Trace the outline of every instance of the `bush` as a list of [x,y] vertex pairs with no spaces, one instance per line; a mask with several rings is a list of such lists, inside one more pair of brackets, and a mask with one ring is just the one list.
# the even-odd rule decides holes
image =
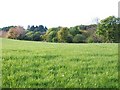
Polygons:
[[94,34],[92,35],[91,36],[87,38],[87,42],[90,43],[100,43],[104,42],[104,39],[101,37]]
[[46,34],[46,41],[48,42],[52,42],[52,40],[55,36],[56,38],[56,32],[54,31],[52,31],[48,34]]
[[58,42],[58,38],[56,37],[55,36],[52,40],[52,42]]
[[33,35],[33,40],[36,41],[41,41],[41,37],[39,36],[41,36],[40,32],[35,32]]
[[73,41],[75,43],[84,43],[86,39],[86,37],[85,36],[81,34],[78,34],[74,36]]
[[26,31],[25,38],[23,39],[28,40],[33,40],[33,31],[28,31],[27,33]]
[[68,35],[66,41],[68,43],[72,43],[73,41],[73,36],[72,35]]
[[74,36],[77,34],[81,34],[80,30],[76,27],[71,27],[69,30],[70,34]]
[[41,33],[40,32],[28,31],[27,31],[23,39],[26,40],[37,41],[41,41],[42,39]]
[[61,42],[65,43],[67,41],[67,37],[69,32],[68,33],[69,29],[66,27],[64,27],[60,29],[57,33],[57,37],[59,42]]

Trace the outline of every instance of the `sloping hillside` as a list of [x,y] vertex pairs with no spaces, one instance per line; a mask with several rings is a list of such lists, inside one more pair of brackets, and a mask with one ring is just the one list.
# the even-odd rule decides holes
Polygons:
[[118,53],[117,48],[118,50],[118,45],[113,43],[114,44],[79,44],[53,43],[39,42],[23,41],[15,40],[3,39],[2,42],[2,61],[2,87],[5,88],[57,88],[61,88],[59,87],[68,88],[117,88],[118,86],[118,63]]

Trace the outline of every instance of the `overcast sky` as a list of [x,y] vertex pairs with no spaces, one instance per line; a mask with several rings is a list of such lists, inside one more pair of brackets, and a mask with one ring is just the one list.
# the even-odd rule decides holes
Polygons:
[[118,16],[118,1],[120,0],[0,0],[0,27],[12,25],[19,25],[23,26],[32,25],[44,25],[50,28],[50,27],[65,26],[69,26],[67,27],[83,24],[90,24],[92,20],[93,19],[97,17],[101,19],[105,18],[112,15],[117,16]]

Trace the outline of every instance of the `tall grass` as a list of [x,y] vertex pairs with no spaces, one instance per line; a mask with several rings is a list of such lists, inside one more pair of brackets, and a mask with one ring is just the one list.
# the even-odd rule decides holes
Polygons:
[[3,39],[2,56],[2,87],[5,88],[10,88],[8,87],[15,88],[61,88],[59,87],[68,88],[118,88],[118,45],[113,43],[114,44],[77,44],[57,43],[36,42],[29,41],[25,41],[13,40]]

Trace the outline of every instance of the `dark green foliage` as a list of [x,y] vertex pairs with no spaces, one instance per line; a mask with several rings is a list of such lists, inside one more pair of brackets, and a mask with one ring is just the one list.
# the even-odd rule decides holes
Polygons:
[[17,38],[19,40],[24,40],[25,38],[25,32],[24,34],[20,34]]
[[77,34],[81,34],[80,29],[77,27],[71,27],[69,30],[70,34],[74,36]]
[[69,33],[69,29],[68,28],[58,27],[56,28],[52,28],[48,29],[48,30],[44,36],[43,37],[45,41],[50,42],[65,42],[72,43],[73,36]]
[[102,20],[101,21],[98,25],[97,30],[97,34],[103,36],[104,38],[104,42],[118,42],[119,38],[120,40],[119,34],[120,36],[120,28],[119,27],[120,23],[120,19],[113,16],[110,16]]
[[27,30],[31,31],[34,31],[35,28],[34,25],[32,26]]
[[33,35],[33,41],[41,41],[42,40],[41,37],[41,33],[39,32],[35,32]]
[[25,35],[25,38],[23,39],[28,40],[33,40],[33,32],[32,31],[28,31]]
[[46,32],[47,31],[47,27],[45,25],[45,27],[42,25],[36,26],[32,25],[31,27],[29,24],[27,29],[30,31],[39,32],[37,31],[42,32]]
[[68,43],[72,43],[73,41],[73,36],[69,34],[66,39],[67,44]]
[[[66,43],[65,42],[69,43],[73,43],[76,42],[74,43],[86,42],[86,39],[92,35],[95,31],[96,30],[91,30],[85,31],[85,32],[84,34],[84,30],[80,30],[80,26],[74,26],[76,27],[65,28],[67,27],[62,27],[52,28],[48,29],[48,30],[44,36],[43,37],[45,41],[50,42],[62,42]],[[92,25],[88,27],[92,27],[93,26],[94,28],[94,25]],[[80,38],[79,36],[80,33]],[[74,38],[74,42],[73,40]]]
[[10,28],[15,27],[17,26],[9,26],[1,28],[1,30],[5,31],[9,31]]
[[117,28],[118,34],[117,33],[117,38],[116,38],[119,43],[120,43],[120,17],[119,19],[119,23]]
[[77,27],[77,29],[82,30],[94,30],[98,27],[97,26],[96,24],[93,24],[89,25],[79,25],[74,27]]
[[85,36],[81,34],[78,34],[74,36],[73,41],[75,43],[81,43],[85,42],[86,37]]
[[[49,42],[54,42],[71,43],[81,43],[85,42],[96,43],[106,43],[104,42],[112,43],[116,43],[120,42],[120,18],[116,18],[115,16],[110,16],[106,18],[100,21],[97,26],[97,24],[85,25],[78,25],[73,27],[67,28],[69,27],[64,27],[58,26],[60,27],[55,27],[47,29],[47,27],[42,25],[34,26],[33,24],[32,26],[28,25],[27,31],[25,31],[26,33],[21,35],[21,33],[18,37],[17,35],[17,39],[21,40],[28,40],[35,41],[39,41],[43,40]],[[17,27],[15,26],[7,26],[9,27],[5,27],[1,28],[1,30],[6,31],[7,31],[12,27]],[[15,34],[11,35],[10,33],[11,37],[14,37]],[[1,36],[3,36],[2,32],[1,31]],[[13,38],[15,39],[16,39],[16,38]]]
[[38,28],[38,30],[42,32],[46,32],[47,31],[47,27],[46,26],[44,27],[43,25],[39,25]]
[[41,41],[42,40],[41,33],[39,32],[27,31],[29,32],[26,32],[24,39],[26,40],[37,41]]
[[81,25],[79,26],[81,30],[86,30],[86,26],[85,25]]

